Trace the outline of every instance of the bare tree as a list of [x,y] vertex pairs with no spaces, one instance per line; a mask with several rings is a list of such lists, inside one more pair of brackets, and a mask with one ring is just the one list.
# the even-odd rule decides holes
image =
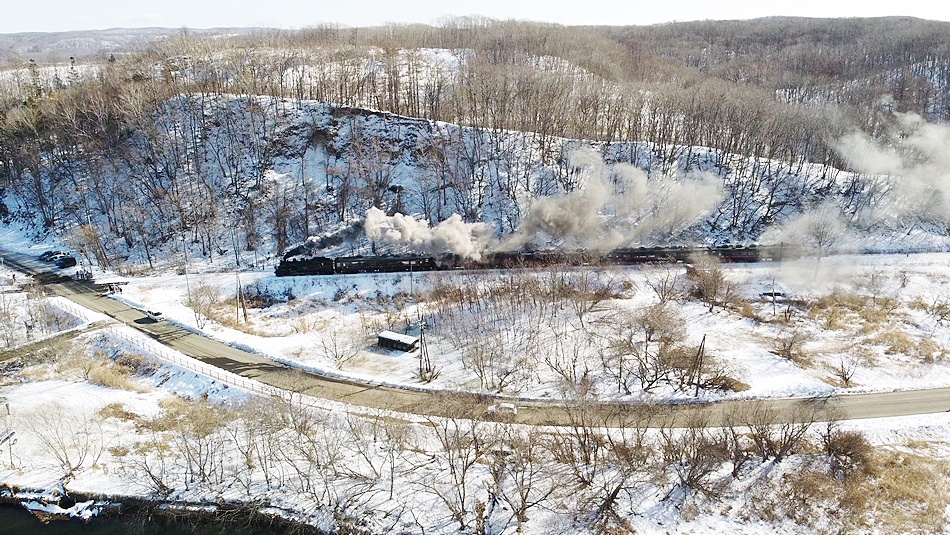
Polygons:
[[807,401],[795,403],[788,411],[779,411],[758,403],[753,404],[741,414],[736,415],[749,430],[749,435],[756,450],[764,462],[770,458],[775,462],[779,462],[800,448],[809,431],[821,412],[821,408],[813,402]]
[[56,402],[39,407],[23,421],[24,427],[30,430],[37,439],[43,451],[52,457],[64,478],[72,478],[75,473],[96,463],[108,444],[100,423],[94,416],[81,414]]
[[680,276],[673,269],[667,268],[661,273],[654,274],[647,277],[647,283],[654,292],[661,303],[665,303],[678,298],[682,295]]
[[226,445],[229,440],[224,426],[232,416],[228,411],[205,400],[195,402],[175,400],[166,404],[166,411],[154,424],[168,430],[168,437],[170,442],[180,454],[180,459],[183,464],[186,485],[195,484],[202,486],[221,484],[225,479],[224,462],[228,455]]
[[202,282],[190,289],[185,304],[193,311],[195,318],[197,327],[202,330],[212,315],[215,307],[220,303],[220,291],[218,287],[207,281]]
[[839,209],[828,203],[803,214],[788,225],[785,230],[786,241],[797,243],[814,250],[820,259],[837,249],[843,242],[847,235],[847,228],[842,220]]
[[861,359],[857,355],[849,354],[839,357],[836,363],[831,369],[833,376],[839,381],[841,386],[849,389],[852,385],[852,380],[858,369]]
[[687,269],[687,275],[692,284],[691,295],[707,304],[711,313],[717,305],[724,308],[735,300],[738,294],[738,285],[727,278],[721,263],[717,258],[710,256],[702,256],[695,259],[693,264]]
[[333,361],[340,368],[368,345],[369,339],[365,330],[360,326],[355,326],[342,321],[332,321],[318,336],[318,346],[323,356]]
[[481,532],[502,532],[515,521],[517,532],[521,533],[524,523],[528,521],[528,512],[544,503],[558,490],[558,480],[554,477],[553,460],[544,445],[544,437],[537,430],[507,423],[490,426],[486,431],[491,435],[488,441],[490,445],[485,454],[491,477],[487,483],[488,503],[483,505],[482,517],[485,525],[475,530]]
[[174,491],[174,483],[171,465],[174,461],[175,453],[171,452],[161,431],[153,429],[143,429],[140,435],[140,439],[132,448],[130,453],[122,458],[123,462],[122,467],[136,481],[144,476],[145,480],[144,488],[160,497],[169,497]]
[[670,497],[676,489],[701,492],[705,494],[714,494],[714,489],[709,486],[710,477],[728,457],[728,448],[723,436],[714,434],[708,427],[708,422],[696,420],[690,422],[683,429],[662,428],[660,432],[663,461],[666,469],[673,474],[674,485],[666,497]]
[[565,407],[571,424],[562,432],[553,434],[546,445],[562,470],[558,475],[562,492],[571,496],[579,506],[578,519],[583,525],[606,531],[616,528],[623,530],[631,528],[616,509],[621,493],[636,492],[638,487],[649,485],[654,479],[653,463],[656,455],[655,445],[650,439],[647,431],[657,415],[653,408],[646,406],[618,406],[614,411],[607,412],[589,395],[576,398]]
[[483,439],[479,421],[459,418],[429,419],[439,447],[435,454],[439,473],[433,477],[427,475],[419,483],[425,491],[439,498],[451,513],[453,521],[458,522],[460,530],[466,531],[473,521],[481,519],[481,514],[477,518],[473,516],[479,508],[473,486],[478,459],[484,454],[488,445]]
[[635,312],[621,314],[608,338],[608,345],[604,353],[603,361],[605,368],[617,381],[618,391],[629,394],[632,387],[636,386],[647,392],[670,380],[673,371],[681,357],[682,347],[685,337],[682,318],[670,304],[661,303],[647,307]]

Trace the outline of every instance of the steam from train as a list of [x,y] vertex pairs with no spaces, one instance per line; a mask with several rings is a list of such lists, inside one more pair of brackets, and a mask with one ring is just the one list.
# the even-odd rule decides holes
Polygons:
[[706,218],[722,199],[721,179],[696,172],[680,179],[664,176],[650,177],[642,170],[630,164],[607,165],[593,148],[583,147],[571,153],[571,164],[578,176],[576,189],[559,196],[534,198],[520,225],[521,231],[505,239],[500,249],[513,250],[528,245],[554,245],[570,248],[581,248],[601,252],[635,244],[659,244],[672,242],[690,227]]
[[526,247],[558,247],[605,252],[634,244],[670,243],[690,227],[706,218],[722,198],[721,182],[714,177],[695,173],[680,179],[668,177],[648,178],[643,171],[629,164],[606,165],[598,152],[587,146],[571,153],[571,164],[577,176],[576,188],[559,195],[530,199],[518,232],[499,240],[493,239],[494,229],[488,223],[466,223],[457,213],[432,228],[427,221],[397,213],[389,217],[379,208],[369,208],[365,220],[365,234],[372,242],[406,246],[416,252],[439,254],[449,252],[468,259],[479,260],[488,252],[517,250]]
[[415,251],[438,254],[450,252],[466,259],[480,260],[493,238],[493,227],[486,223],[466,223],[459,214],[454,214],[434,227],[430,227],[428,221],[416,219],[410,216],[397,213],[389,217],[380,209],[373,207],[367,211],[364,226],[366,236],[375,243],[387,243],[408,246]]

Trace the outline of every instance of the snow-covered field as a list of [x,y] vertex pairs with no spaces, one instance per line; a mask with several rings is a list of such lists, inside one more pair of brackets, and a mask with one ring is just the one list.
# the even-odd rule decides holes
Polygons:
[[[491,498],[492,467],[505,467],[487,450],[481,460],[464,461],[445,453],[449,449],[462,456],[468,425],[435,419],[430,425],[403,425],[310,407],[313,415],[299,430],[314,443],[290,439],[293,413],[234,388],[224,388],[185,370],[157,362],[155,371],[136,376],[133,388],[117,389],[94,384],[55,364],[30,368],[30,380],[17,379],[0,389],[9,406],[3,425],[16,430],[15,442],[0,446],[0,481],[34,499],[31,508],[62,513],[46,503],[65,493],[158,496],[198,503],[247,500],[268,504],[263,510],[328,528],[355,522],[374,534],[396,529],[404,533],[457,533],[460,529],[449,508],[456,503],[451,494],[460,476],[470,495],[463,498],[470,527],[478,516],[473,509]],[[773,502],[787,509],[786,480],[822,462],[823,457],[798,454],[779,462],[750,459],[737,478],[731,476],[728,462],[707,477],[712,494],[682,488],[646,468],[635,473],[644,481],[626,483],[616,506],[627,528],[647,534],[728,532],[754,534],[832,531],[844,515],[816,496],[807,509],[825,511],[807,522],[784,515],[784,508],[765,514]],[[889,459],[927,459],[928,466],[937,466],[950,456],[950,415],[938,414],[847,423],[840,429],[859,431]],[[585,502],[598,497],[597,485],[609,485],[618,478],[605,457],[594,486],[566,494],[556,490],[543,507],[530,508],[520,533],[583,533]],[[505,490],[512,493],[511,475],[530,474],[534,498],[550,492],[555,480],[573,490],[567,474],[541,465],[515,465],[502,475]],[[888,528],[881,510],[871,532],[884,533],[916,528],[929,532],[923,519],[943,514],[925,502],[899,505],[918,509],[921,520]],[[513,533],[519,530],[507,498],[485,516],[494,533]],[[481,422],[477,434],[494,445],[501,432],[515,442],[529,438],[531,431],[515,428],[493,429]],[[120,347],[123,342],[86,334],[85,352]],[[920,482],[940,500],[946,491],[938,478]],[[77,515],[95,514],[96,504],[83,503],[71,509]],[[144,472],[146,468],[169,489],[166,496]],[[175,394],[194,400],[182,406]],[[649,433],[649,440],[663,441],[658,433]],[[309,484],[330,485],[324,488],[306,488]],[[208,391],[209,406],[200,401]],[[812,430],[816,441],[821,429]],[[310,472],[297,473],[305,465]]]
[[[788,262],[723,265],[725,277],[734,285],[737,305],[710,308],[679,293],[675,301],[688,343],[696,345],[705,337],[705,352],[716,357],[730,375],[750,387],[740,392],[702,391],[704,398],[798,396],[950,386],[950,366],[945,362],[950,342],[950,253],[845,255]],[[450,342],[431,299],[433,288],[479,284],[491,287],[516,276],[544,283],[547,277],[575,276],[569,272],[488,272],[475,274],[435,273],[274,277],[272,271],[205,272],[211,265],[193,262],[187,275],[172,273],[132,278],[96,273],[97,280],[126,282],[117,298],[142,309],[161,310],[167,318],[239,347],[304,368],[387,383],[430,388],[486,390],[458,347]],[[623,283],[623,293],[602,303],[587,317],[592,334],[582,340],[592,354],[597,348],[598,325],[628,311],[637,311],[656,304],[659,299],[652,287],[662,279],[674,280],[681,291],[687,285],[686,268],[680,264],[583,270],[585,276]],[[384,328],[419,335],[419,318],[427,318],[429,354],[440,374],[429,384],[418,378],[418,352],[408,354],[376,348],[374,335]],[[556,372],[538,365],[529,377],[503,385],[502,394],[550,399],[560,394]],[[532,340],[536,356],[565,350],[550,322]],[[3,237],[6,248],[34,255],[55,245],[34,243],[9,228]],[[638,397],[618,391],[601,375],[598,392],[605,398]],[[245,313],[235,298],[240,288],[246,296],[255,296]],[[660,388],[650,394],[681,398],[687,393]],[[578,332],[577,318],[566,318],[563,332]],[[0,276],[14,290],[13,273],[6,269]],[[760,296],[769,291],[784,294],[774,302]],[[191,294],[204,313],[185,306]],[[0,296],[12,304],[23,294],[6,293]],[[596,367],[594,355],[574,355]]]
[[[87,332],[53,355],[34,353],[4,373],[0,393],[10,405],[3,426],[16,431],[15,440],[0,446],[0,481],[42,501],[66,492],[163,497],[193,502],[251,500],[266,504],[262,510],[322,526],[362,525],[370,532],[453,533],[483,524],[492,533],[590,532],[602,525],[644,533],[810,533],[857,525],[867,532],[944,531],[950,414],[843,422],[837,432],[859,431],[877,452],[867,472],[832,469],[821,449],[823,426],[813,425],[806,442],[783,459],[757,457],[751,445],[740,461],[719,461],[688,486],[677,466],[703,466],[684,444],[703,444],[727,429],[689,437],[667,431],[620,430],[584,463],[575,454],[585,449],[575,435],[481,422],[435,419],[418,423],[397,422],[388,415],[350,415],[341,405],[301,399],[289,403],[269,400],[163,361],[150,345],[106,329]],[[617,326],[616,317],[657,305],[659,280],[675,280],[682,291],[687,279],[685,266],[467,274],[403,274],[276,278],[269,272],[214,273],[194,262],[185,274],[168,273],[132,278],[96,273],[98,279],[126,282],[118,299],[165,314],[169,319],[273,358],[322,371],[423,388],[485,389],[446,325],[449,317],[478,321],[438,300],[452,287],[478,288],[490,296],[492,288],[521,288],[550,277],[610,282],[612,297],[580,314],[569,301],[539,302],[561,320],[528,321],[536,308],[485,299],[478,305],[493,313],[516,311],[514,327],[536,326],[534,355],[607,347],[601,339]],[[838,256],[781,264],[724,265],[736,297],[728,306],[710,306],[679,293],[671,298],[690,347],[706,336],[706,351],[748,389],[736,392],[702,389],[701,397],[806,396],[834,391],[877,391],[950,385],[944,355],[948,334],[941,312],[950,271],[950,254]],[[382,326],[412,331],[420,314],[430,319],[429,352],[440,373],[430,384],[419,381],[417,355],[377,350],[370,336]],[[539,365],[501,389],[504,394],[552,398],[561,395],[554,369]],[[592,371],[600,358],[571,353],[589,365],[596,393],[604,398],[687,397],[692,393],[666,384],[649,392],[621,393],[602,371]],[[36,245],[11,233],[4,245],[34,255],[57,244]],[[777,342],[791,326],[804,334],[794,351],[782,356]],[[610,508],[617,516],[595,520],[591,515],[614,488],[622,490]],[[843,356],[858,355],[845,387],[834,373]],[[929,497],[920,497],[897,483],[898,472],[920,481]],[[251,296],[248,315],[228,300],[239,285]],[[102,318],[80,310],[69,314],[74,329]],[[855,493],[873,495],[873,511],[843,500]],[[538,502],[518,521],[519,489]],[[642,443],[642,463],[611,443]],[[213,295],[201,316],[184,303]],[[816,492],[806,507],[794,501],[804,487]],[[4,271],[10,299],[26,298]],[[782,292],[780,303],[761,299],[762,292]],[[552,437],[560,435],[575,453],[568,454]],[[856,525],[839,510],[858,511]],[[75,514],[91,514],[93,504]],[[580,485],[584,472],[594,478]]]
[[[950,386],[950,368],[944,359],[950,343],[950,330],[934,306],[950,301],[950,254],[944,253],[906,255],[839,256],[781,264],[771,263],[723,266],[729,280],[735,282],[746,308],[710,311],[704,304],[685,299],[677,302],[689,340],[696,345],[705,335],[707,353],[717,356],[735,378],[749,385],[750,389],[735,393],[705,392],[705,397],[757,397],[826,395],[834,391],[882,391]],[[417,310],[427,311],[424,299],[434,284],[470,281],[467,275],[432,273],[277,278],[266,272],[248,272],[157,276],[131,279],[119,298],[142,308],[157,309],[176,322],[202,329],[213,337],[278,360],[313,369],[376,381],[424,387],[418,378],[418,355],[376,349],[372,327],[399,329],[418,335]],[[627,269],[610,268],[594,275],[623,278],[634,290],[604,306],[608,312],[591,315],[601,320],[619,310],[638,310],[658,302],[649,283],[670,274],[682,282],[686,278],[684,266],[653,266]],[[199,319],[186,305],[189,288],[215,287],[221,302],[236,295],[239,277],[241,287],[268,295],[274,303],[263,308],[250,308],[247,322],[233,302],[217,306],[213,317],[230,325]],[[463,367],[459,350],[438,336],[439,328],[430,328],[429,354],[441,371],[431,388],[480,388],[473,371]],[[547,398],[559,395],[554,373],[539,366],[533,378],[501,390],[510,395]],[[782,337],[793,331],[801,337],[801,359],[777,355]],[[858,304],[836,304],[827,310],[813,304],[834,295],[860,297]],[[853,368],[847,387],[834,377],[842,363]],[[485,285],[510,275],[487,273],[477,276]],[[779,291],[785,296],[774,304],[760,294]],[[606,398],[620,395],[603,383],[601,393]],[[335,360],[337,346],[354,354]],[[556,352],[553,339],[550,347],[538,349],[539,354]],[[544,278],[548,273],[528,273],[526,277]]]

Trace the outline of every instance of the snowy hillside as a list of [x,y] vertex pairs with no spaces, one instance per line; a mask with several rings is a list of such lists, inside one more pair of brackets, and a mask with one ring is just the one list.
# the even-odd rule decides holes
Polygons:
[[[336,232],[378,206],[388,214],[405,213],[434,226],[455,216],[467,224],[486,223],[498,249],[528,246],[604,249],[635,245],[794,242],[814,247],[883,250],[945,247],[945,169],[940,161],[909,162],[857,134],[841,141],[842,153],[859,165],[891,158],[893,163],[858,174],[814,164],[741,157],[710,149],[639,142],[591,143],[523,132],[478,129],[314,102],[258,97],[184,95],[173,98],[153,114],[145,114],[121,142],[123,147],[99,155],[100,160],[44,159],[41,167],[26,170],[3,200],[10,215],[52,224],[94,264],[145,267],[180,252],[184,238],[194,254],[229,264],[247,265],[281,253],[307,237]],[[931,135],[944,135],[939,127],[906,119],[906,147]],[[397,243],[347,241],[340,254],[407,247]],[[815,243],[815,226],[834,226],[833,243]],[[921,210],[919,198],[931,199]]]

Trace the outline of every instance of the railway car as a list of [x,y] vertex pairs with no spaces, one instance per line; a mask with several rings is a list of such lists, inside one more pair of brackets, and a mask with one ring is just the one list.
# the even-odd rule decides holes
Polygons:
[[285,255],[275,271],[276,276],[374,273],[465,269],[493,269],[534,268],[555,265],[576,266],[597,264],[620,265],[672,262],[692,262],[697,256],[708,255],[730,263],[741,262],[778,261],[802,257],[806,253],[802,248],[783,244],[766,246],[654,247],[620,248],[604,254],[578,250],[553,250],[497,252],[487,255],[479,261],[467,260],[455,255],[444,255],[439,257],[415,255],[354,256],[333,258],[319,257],[303,259],[298,256]]
[[306,259],[283,259],[278,265],[275,271],[276,276],[315,275],[328,275],[336,273],[334,258],[320,257]]
[[337,258],[335,262],[335,272],[343,274],[396,272],[425,271],[438,270],[439,266],[434,257],[427,257],[411,255],[407,256],[361,256]]

